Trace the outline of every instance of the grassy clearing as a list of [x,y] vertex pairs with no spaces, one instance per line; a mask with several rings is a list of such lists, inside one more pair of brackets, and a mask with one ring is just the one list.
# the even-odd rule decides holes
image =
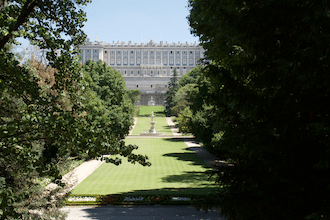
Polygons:
[[164,110],[165,110],[164,106],[140,106],[139,115],[139,117],[147,117],[151,115],[152,113],[153,111],[154,113],[154,115],[158,117],[165,117],[165,115]]
[[[136,125],[133,130],[132,135],[140,135],[140,133],[144,133],[146,130],[148,133],[151,125],[150,124],[151,118],[149,117],[139,117]],[[156,133],[157,132],[165,133],[167,135],[172,135],[172,134],[171,130],[166,121],[166,118],[164,117],[156,117],[158,118],[154,118],[155,124]]]
[[150,167],[144,167],[138,164],[134,165],[129,163],[124,159],[122,164],[119,167],[112,164],[103,164],[72,191],[73,194],[96,194],[100,195],[111,194],[138,195],[164,195],[168,194],[173,195],[205,195],[213,192],[218,189],[214,183],[214,179],[208,180],[208,176],[204,172],[210,168],[199,158],[181,141],[170,139],[149,138],[151,139],[126,139],[127,144],[136,144],[140,147],[135,153],[146,154],[149,156],[152,166]]

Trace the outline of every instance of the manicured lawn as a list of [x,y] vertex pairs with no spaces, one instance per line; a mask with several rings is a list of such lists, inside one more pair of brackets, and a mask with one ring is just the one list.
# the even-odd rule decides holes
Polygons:
[[181,141],[170,139],[150,138],[143,138],[139,139],[126,139],[126,144],[136,144],[140,147],[136,152],[144,155],[148,155],[152,164],[150,167],[144,167],[138,164],[133,165],[124,158],[122,164],[118,166],[111,164],[103,164],[72,191],[73,194],[96,194],[100,195],[111,194],[142,195],[164,195],[168,194],[173,195],[205,195],[213,192],[219,188],[214,183],[214,179],[208,180],[208,176],[204,172],[210,168],[200,159]]
[[[139,117],[136,125],[133,130],[132,135],[140,135],[140,133],[144,133],[146,130],[148,133],[151,126],[150,121],[151,123],[151,117]],[[172,134],[171,130],[166,121],[166,118],[164,117],[156,117],[158,118],[154,118],[155,124],[155,128],[157,133],[159,132],[164,133],[167,135],[172,135]]]
[[155,116],[165,117],[165,115],[164,110],[165,110],[164,106],[140,106],[140,109],[139,116],[150,116],[153,111]]

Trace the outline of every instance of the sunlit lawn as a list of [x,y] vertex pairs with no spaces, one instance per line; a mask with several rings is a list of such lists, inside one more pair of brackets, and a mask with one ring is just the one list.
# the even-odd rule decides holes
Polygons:
[[111,164],[103,164],[72,191],[73,194],[117,194],[119,193],[137,195],[146,194],[150,195],[157,194],[186,195],[208,194],[219,188],[214,184],[214,179],[208,180],[208,176],[204,172],[210,168],[187,147],[184,142],[171,139],[151,138],[142,138],[140,139],[126,139],[127,144],[136,144],[140,147],[136,152],[144,155],[148,155],[152,164],[150,167],[144,167],[138,164],[133,165],[124,159],[122,164],[118,166]]
[[[151,126],[150,121],[151,123],[151,117],[139,117],[136,125],[133,130],[132,135],[140,135],[140,133],[149,132],[149,130]],[[164,117],[156,117],[158,118],[154,118],[155,124],[155,128],[157,133],[159,132],[164,133],[167,135],[172,135],[172,134],[171,130],[166,121],[166,118]]]
[[164,106],[140,106],[140,109],[139,116],[150,116],[152,113],[153,112],[155,116],[158,116],[165,117],[164,108],[165,110]]

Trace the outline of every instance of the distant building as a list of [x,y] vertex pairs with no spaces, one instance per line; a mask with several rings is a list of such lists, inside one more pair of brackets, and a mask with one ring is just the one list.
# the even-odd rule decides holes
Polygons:
[[177,69],[178,77],[180,78],[186,73],[195,67],[203,56],[203,48],[197,44],[179,43],[178,44],[174,43],[170,44],[161,42],[159,43],[155,43],[151,40],[148,44],[142,43],[138,44],[129,42],[106,43],[96,41],[92,43],[88,37],[86,43],[86,44],[79,47],[82,53],[80,55],[83,63],[92,58],[95,61],[101,60],[107,63],[107,65],[119,71],[122,75],[125,81],[128,90],[139,89],[142,94],[139,104],[146,105],[152,100],[154,100],[155,105],[164,105],[164,95],[167,91],[168,83],[175,68]]

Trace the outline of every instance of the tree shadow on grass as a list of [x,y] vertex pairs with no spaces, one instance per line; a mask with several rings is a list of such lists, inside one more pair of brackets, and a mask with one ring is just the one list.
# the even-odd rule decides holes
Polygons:
[[191,162],[192,164],[193,165],[198,166],[202,166],[204,168],[211,168],[202,160],[193,152],[188,148],[186,148],[187,152],[179,153],[170,153],[162,155],[162,156],[169,157],[174,157],[178,160],[179,160],[187,162]]
[[204,186],[209,186],[210,184],[215,182],[215,179],[211,177],[210,176],[210,175],[205,172],[185,172],[185,173],[177,175],[170,175],[162,178],[163,183],[164,182],[171,183],[190,183],[195,185],[199,187]]
[[153,115],[160,117],[165,117],[165,115],[164,111],[157,111],[153,113],[155,114]]

